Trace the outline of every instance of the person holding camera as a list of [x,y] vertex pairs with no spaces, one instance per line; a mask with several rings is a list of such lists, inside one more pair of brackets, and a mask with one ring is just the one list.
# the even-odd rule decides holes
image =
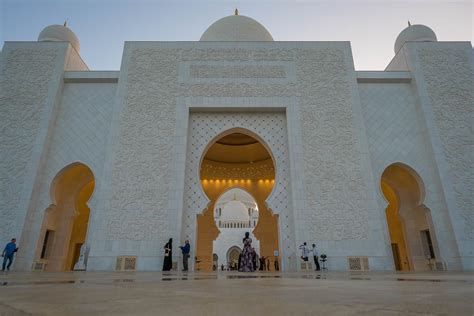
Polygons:
[[[6,267],[8,272],[9,271],[12,264],[13,263],[14,253],[18,251],[18,249],[16,246],[16,238],[11,238],[11,242],[7,243],[2,253],[2,257],[4,257],[3,262],[2,268],[2,272],[4,272]],[[8,260],[8,264],[7,266],[7,262]]]
[[300,248],[302,252],[301,257],[301,259],[306,262],[308,261],[309,253],[309,249],[307,248],[307,244],[305,241],[303,244],[299,246],[299,250]]

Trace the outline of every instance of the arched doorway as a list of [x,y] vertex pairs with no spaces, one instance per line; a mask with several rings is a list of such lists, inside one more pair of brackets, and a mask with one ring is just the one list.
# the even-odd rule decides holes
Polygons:
[[73,163],[62,169],[55,177],[52,182],[50,190],[52,203],[45,211],[36,254],[37,262],[41,262],[45,263],[45,271],[63,271],[72,270],[79,257],[81,247],[85,242],[89,220],[90,210],[87,203],[92,195],[95,183],[94,176],[90,168],[81,163]]
[[[259,243],[260,249],[259,256],[267,256],[274,260],[274,254],[278,247],[278,216],[273,215],[266,205],[266,200],[274,187],[275,179],[275,166],[271,155],[266,145],[255,136],[241,129],[237,129],[223,134],[210,143],[201,160],[200,174],[201,184],[204,192],[210,200],[208,207],[197,219],[197,244],[196,255],[199,261],[202,257],[201,269],[209,270],[213,267],[204,259],[209,257],[213,252],[213,243],[218,237],[220,232],[214,218],[217,200],[228,190],[237,187],[245,191],[253,197],[258,211],[258,223],[255,219],[256,226],[252,231]],[[244,225],[241,223],[232,223],[227,223],[238,228]]]
[[227,190],[217,198],[214,208],[214,222],[220,232],[213,242],[213,251],[221,258],[219,265],[223,264],[227,266],[229,262],[227,256],[228,249],[235,245],[241,244],[244,234],[248,232],[252,241],[252,246],[255,250],[257,254],[260,253],[260,242],[254,234],[259,218],[259,212],[257,203],[253,196],[240,186],[235,186]]
[[228,266],[231,270],[234,269],[234,270],[238,268],[238,262],[239,256],[241,252],[242,251],[240,247],[236,246],[233,246],[229,248],[226,255],[227,263],[227,268]]
[[404,271],[415,270],[428,270],[432,269],[436,259],[439,255],[434,229],[432,223],[430,211],[423,203],[425,190],[423,182],[419,175],[413,169],[406,165],[400,163],[396,163],[387,167],[384,171],[381,178],[381,189],[388,203],[386,210],[386,215],[390,238],[394,263],[396,270]]

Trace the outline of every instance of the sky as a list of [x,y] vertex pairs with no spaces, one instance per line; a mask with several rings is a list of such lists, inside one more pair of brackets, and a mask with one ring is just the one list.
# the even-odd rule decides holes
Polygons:
[[251,17],[263,24],[276,41],[350,41],[356,70],[383,70],[394,56],[393,46],[397,36],[407,25],[408,19],[413,24],[423,24],[432,28],[437,35],[439,41],[473,41],[474,0],[305,0],[216,0],[212,1],[186,0],[163,1],[159,0],[0,0],[0,48],[5,41],[35,41],[43,28],[52,24],[63,24],[66,18],[69,26],[80,39],[82,57],[91,70],[120,70],[124,41],[198,41],[203,32],[215,21],[225,16],[233,14],[235,8],[239,9],[240,14]]

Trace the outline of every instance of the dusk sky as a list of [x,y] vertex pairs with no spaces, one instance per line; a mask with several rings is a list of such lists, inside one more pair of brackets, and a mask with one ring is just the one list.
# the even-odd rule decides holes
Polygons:
[[394,55],[393,47],[396,37],[407,25],[408,19],[413,24],[424,24],[432,28],[440,41],[473,41],[473,26],[474,6],[472,0],[404,0],[368,0],[296,1],[225,0],[205,1],[178,0],[172,1],[140,0],[0,0],[0,47],[6,41],[36,41],[39,34],[44,27],[51,24],[61,24],[67,19],[68,25],[77,35],[81,43],[81,56],[92,70],[119,70],[124,41],[197,41],[208,26],[222,17],[232,14],[236,6],[242,15],[251,17],[263,24],[277,41],[351,41],[356,70],[383,70]]

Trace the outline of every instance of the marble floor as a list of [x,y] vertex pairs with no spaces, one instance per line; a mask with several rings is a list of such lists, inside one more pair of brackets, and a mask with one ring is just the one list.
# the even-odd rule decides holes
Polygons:
[[474,315],[474,274],[445,272],[431,273],[358,273],[328,272],[322,273],[310,272],[288,273],[239,273],[227,272],[209,273],[109,272],[34,273],[11,272],[0,276],[0,315],[280,315]]

